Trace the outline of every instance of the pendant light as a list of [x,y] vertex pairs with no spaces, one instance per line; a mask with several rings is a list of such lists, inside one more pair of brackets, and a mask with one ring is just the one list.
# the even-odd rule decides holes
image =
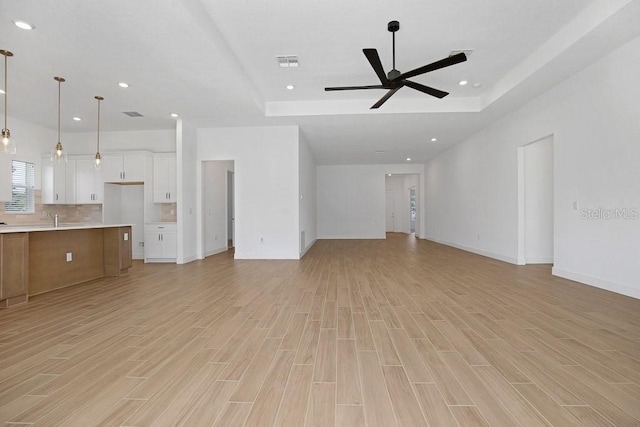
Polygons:
[[5,58],[4,63],[4,126],[1,131],[2,139],[1,153],[6,154],[16,154],[16,147],[14,138],[12,138],[9,130],[7,127],[7,119],[8,111],[7,113],[8,98],[7,75],[8,66],[7,68],[8,57],[14,56],[12,52],[5,50],[0,50],[0,54],[4,55]]
[[60,122],[61,100],[61,83],[66,81],[61,77],[53,77],[58,83],[58,127],[57,125],[58,137],[57,142],[51,154],[51,161],[61,163],[67,161],[67,155],[65,151],[61,142],[60,135]]
[[96,99],[98,104],[97,113],[98,120],[97,121],[97,150],[95,156],[95,161],[94,166],[96,170],[99,170],[101,165],[100,142],[100,105],[104,98],[100,96],[93,97]]

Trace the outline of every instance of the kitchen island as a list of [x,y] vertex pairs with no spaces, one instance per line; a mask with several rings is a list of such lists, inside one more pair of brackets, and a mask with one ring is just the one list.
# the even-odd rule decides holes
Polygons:
[[58,227],[37,225],[33,226],[0,226],[0,308],[9,306],[27,301],[30,296],[108,276],[118,276],[127,272],[131,265],[131,224],[67,224]]

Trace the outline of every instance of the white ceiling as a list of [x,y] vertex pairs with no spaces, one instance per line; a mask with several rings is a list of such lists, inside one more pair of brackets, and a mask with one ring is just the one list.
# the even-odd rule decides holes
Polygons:
[[[460,141],[507,112],[553,86],[623,42],[640,34],[640,0],[485,0],[477,3],[466,0],[288,0],[180,0],[168,1],[146,0],[0,0],[0,47],[16,54],[9,61],[9,115],[53,129],[56,125],[57,84],[52,77],[60,75],[68,80],[62,87],[62,127],[63,133],[95,131],[96,123],[96,95],[104,96],[101,125],[105,131],[174,128],[173,112],[201,127],[297,124],[320,164],[401,163],[409,156],[415,162],[422,162]],[[377,48],[386,71],[391,68],[391,35],[386,28],[388,20],[400,20],[401,29],[396,35],[396,68],[404,72],[442,58],[454,49],[474,49],[467,62],[412,79],[452,93],[442,101],[404,87],[376,112],[368,109],[385,91],[324,92],[324,86],[379,84],[361,48]],[[300,68],[279,69],[276,55],[299,55]],[[24,31],[11,24],[15,20],[24,20],[36,25],[36,30]],[[128,118],[122,111],[139,111],[145,118]],[[127,90],[116,86],[120,80],[131,84]],[[456,83],[464,78],[471,83],[463,87]],[[289,83],[297,88],[291,92],[284,88]],[[83,117],[81,122],[71,121],[73,116]]]

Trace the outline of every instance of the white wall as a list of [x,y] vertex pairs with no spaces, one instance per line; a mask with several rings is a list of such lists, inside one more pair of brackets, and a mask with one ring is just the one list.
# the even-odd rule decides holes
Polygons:
[[[107,132],[101,131],[100,136],[100,151],[103,153],[114,151],[133,151],[168,152],[176,152],[176,136],[174,128],[166,130],[117,131],[115,132]],[[61,138],[68,155],[91,154],[95,154],[96,148],[96,140],[97,136],[96,132],[80,132],[76,133],[62,133]],[[55,142],[53,140],[52,147]]]
[[0,163],[0,180],[11,182],[11,175],[10,160],[18,160],[33,163],[35,164],[35,185],[36,189],[41,189],[41,154],[49,151],[55,145],[56,139],[56,131],[42,127],[10,117],[8,117],[7,124],[12,136],[16,144],[16,154],[10,156],[0,155],[0,159],[5,161]]
[[[209,160],[233,160],[235,172],[235,259],[298,259],[300,255],[299,246],[299,219],[298,126],[275,126],[271,127],[220,128],[198,129],[198,171],[197,176],[201,177],[201,162]],[[198,179],[199,206],[202,207],[202,181]],[[202,233],[201,208],[198,210],[200,218],[196,221]],[[203,257],[203,249],[201,244],[197,255]]]
[[[318,239],[366,239],[370,238],[385,239],[385,175],[389,173],[396,174],[417,174],[421,182],[424,175],[424,166],[415,164],[406,164],[402,165],[321,165],[317,167],[318,209]],[[424,222],[424,209],[420,209],[420,222]]]
[[317,238],[317,179],[316,162],[314,157],[302,135],[299,135],[299,212],[300,236],[304,231],[304,246],[300,238],[300,247],[299,249],[301,256],[313,245]]
[[211,255],[222,252],[227,250],[227,172],[234,170],[233,161],[204,161],[202,165],[202,207],[203,229],[202,238],[205,257]]
[[196,222],[199,217],[197,210],[199,195],[196,190],[197,184],[201,178],[200,171],[196,171],[197,155],[197,131],[192,125],[185,121],[178,119],[175,133],[177,168],[176,166],[178,195],[177,200],[177,264],[183,264],[197,259],[199,242]]
[[524,203],[524,241],[525,251],[524,256],[526,264],[545,263],[553,263],[553,257],[553,152],[553,137],[548,137],[523,147],[524,185],[523,191]]
[[[636,81],[640,71],[640,38],[636,38],[542,95],[429,162],[426,171],[427,237],[435,240],[511,262],[517,262],[518,238],[518,188],[517,147],[549,135],[554,135],[554,274],[640,298],[640,219],[581,219],[582,209],[640,208],[640,143],[640,127],[637,123],[640,116],[640,84]],[[579,210],[573,210],[573,201],[578,201]]]

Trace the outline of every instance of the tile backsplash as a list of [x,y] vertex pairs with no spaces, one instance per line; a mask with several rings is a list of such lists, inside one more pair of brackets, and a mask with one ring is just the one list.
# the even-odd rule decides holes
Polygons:
[[4,222],[9,225],[26,225],[47,224],[53,222],[53,215],[58,214],[61,223],[102,223],[102,204],[72,205],[43,205],[41,202],[41,190],[35,190],[35,213],[31,214],[6,214],[4,211],[4,203],[0,203],[0,222]]

